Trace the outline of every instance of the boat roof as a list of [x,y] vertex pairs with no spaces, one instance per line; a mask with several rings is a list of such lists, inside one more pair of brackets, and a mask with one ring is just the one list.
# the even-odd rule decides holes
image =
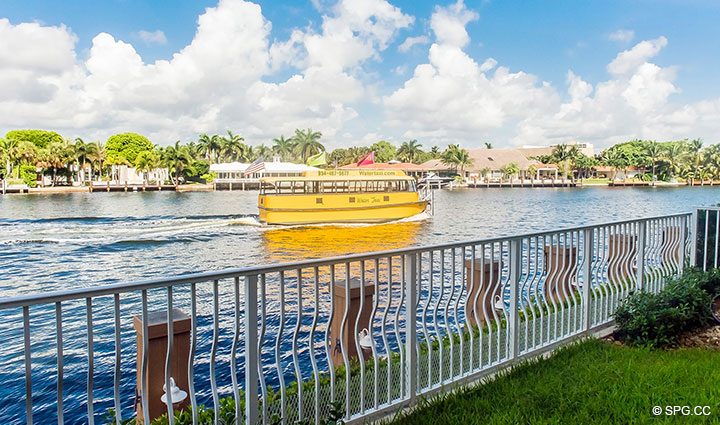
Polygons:
[[399,181],[414,180],[414,178],[406,175],[403,171],[395,170],[319,170],[315,171],[308,171],[299,176],[260,178],[261,182],[272,183],[290,181],[366,181],[370,180],[375,181]]

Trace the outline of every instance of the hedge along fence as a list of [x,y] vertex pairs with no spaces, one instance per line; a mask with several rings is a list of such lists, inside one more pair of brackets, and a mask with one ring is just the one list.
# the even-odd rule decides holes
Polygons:
[[713,299],[720,291],[720,268],[704,272],[698,269],[689,269],[680,277],[669,282],[664,289],[657,293],[635,292],[622,302],[615,313],[616,330],[614,336],[627,344],[660,348],[677,345],[679,336],[686,331],[708,324],[711,319],[711,304]]

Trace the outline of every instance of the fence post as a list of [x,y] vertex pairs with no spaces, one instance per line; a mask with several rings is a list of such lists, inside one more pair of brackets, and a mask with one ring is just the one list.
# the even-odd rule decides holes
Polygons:
[[646,239],[646,232],[648,221],[642,221],[638,223],[638,233],[636,257],[636,261],[637,273],[636,278],[637,290],[642,291],[645,289],[644,278],[644,274]]
[[405,284],[406,297],[407,301],[406,310],[406,343],[407,362],[405,371],[406,375],[407,389],[407,397],[411,404],[414,403],[417,391],[417,355],[416,344],[417,322],[416,316],[418,275],[417,274],[417,253],[411,253],[404,256]]
[[510,241],[509,253],[510,257],[509,281],[510,297],[509,332],[508,338],[509,342],[509,359],[514,359],[518,356],[519,348],[519,284],[521,268],[522,244],[522,239],[514,239]]
[[258,328],[257,311],[257,291],[258,275],[246,276],[245,295],[245,316],[244,320],[245,332],[245,422],[243,423],[253,425],[258,423],[258,354],[258,337],[257,332]]
[[584,230],[583,243],[583,250],[584,260],[582,268],[583,278],[582,294],[583,310],[583,328],[587,334],[592,326],[591,313],[592,275],[592,266],[594,251],[594,229],[590,228]]

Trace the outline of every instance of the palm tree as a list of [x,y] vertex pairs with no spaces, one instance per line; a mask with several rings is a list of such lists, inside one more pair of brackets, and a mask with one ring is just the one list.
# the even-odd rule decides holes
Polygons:
[[515,163],[510,163],[506,165],[505,165],[501,170],[505,176],[509,178],[512,184],[514,177],[518,174],[520,170],[519,166]]
[[16,159],[19,143],[16,139],[0,139],[0,153],[2,154],[1,158],[5,160],[5,173],[7,177],[10,177],[13,169],[13,165]]
[[273,153],[279,156],[284,161],[289,161],[292,157],[294,152],[295,142],[293,138],[287,139],[282,135],[278,138],[273,139],[273,144],[272,149]]
[[42,151],[40,165],[46,168],[52,168],[52,187],[57,183],[57,179],[58,169],[67,168],[68,164],[74,161],[74,148],[67,140],[52,142]]
[[229,137],[221,137],[220,139],[221,145],[219,149],[220,155],[224,160],[235,161],[247,161],[251,155],[251,148],[244,143],[243,144],[244,138],[238,135],[233,134],[231,131],[227,131]]
[[493,147],[492,143],[490,142],[484,142],[484,145],[486,149],[492,149]]
[[210,136],[204,133],[199,136],[198,143],[200,145],[200,149],[207,160],[213,163],[215,163],[217,159],[218,153],[221,147],[221,139],[218,135],[214,135]]
[[174,171],[174,184],[178,186],[179,182],[180,175],[184,169],[190,165],[191,159],[187,147],[181,145],[181,143],[178,139],[175,144],[167,147],[162,151],[161,160],[163,165]]
[[417,158],[422,154],[421,144],[415,139],[405,142],[403,142],[397,152],[397,156],[401,161],[406,162],[414,163]]
[[136,156],[134,167],[139,171],[143,173],[143,179],[146,185],[148,183],[148,173],[158,167],[159,160],[155,152],[151,151],[142,151]]
[[685,154],[685,148],[683,144],[676,142],[674,142],[667,145],[662,154],[660,158],[668,163],[670,173],[673,178],[676,175],[680,172],[681,164],[683,162]]
[[97,166],[98,173],[102,176],[105,161],[107,155],[105,147],[103,143],[99,141],[89,143],[88,147],[87,156],[91,163],[91,181],[92,179],[92,170]]
[[656,170],[657,163],[660,158],[662,154],[662,150],[659,144],[655,141],[651,141],[647,146],[645,150],[645,153],[651,162],[652,168],[652,181],[653,187],[657,179]]
[[74,148],[75,162],[77,166],[78,170],[83,170],[83,179],[84,177],[84,173],[85,167],[89,146],[79,137],[75,139],[73,147]]
[[442,164],[454,166],[456,173],[459,167],[461,176],[464,178],[464,170],[466,166],[472,165],[472,160],[467,150],[459,147],[459,145],[452,144],[442,153],[441,160]]
[[325,148],[319,141],[322,136],[322,133],[309,128],[305,130],[296,129],[293,137],[294,143],[294,153],[301,158],[304,164],[310,156],[317,154],[325,150]]
[[251,149],[251,158],[248,158],[248,160],[255,160],[259,158],[267,158],[271,156],[273,152],[272,149],[264,144],[260,144]]

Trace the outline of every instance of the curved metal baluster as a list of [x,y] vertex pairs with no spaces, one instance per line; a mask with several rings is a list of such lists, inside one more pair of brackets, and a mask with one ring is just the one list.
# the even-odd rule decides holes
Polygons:
[[214,415],[214,421],[216,425],[219,423],[219,418],[220,408],[217,384],[216,379],[216,359],[219,335],[219,284],[218,280],[213,280],[213,333],[211,349],[210,364],[210,378],[212,394]]
[[[454,309],[454,314],[455,326],[457,327],[460,340],[459,345],[459,374],[461,377],[464,373],[464,364],[463,359],[465,354],[464,351],[464,333],[458,315],[459,307],[464,288],[462,283],[459,288],[460,292],[456,298]],[[453,292],[455,291],[455,287],[458,286],[456,282],[456,274],[457,272],[456,267],[457,263],[456,254],[456,248],[452,248],[452,280]],[[463,259],[464,257],[464,246],[463,248]]]
[[174,424],[174,413],[170,381],[171,373],[171,359],[173,347],[174,334],[173,325],[173,312],[172,285],[167,286],[167,347],[165,363],[165,373],[164,373],[167,402],[166,402],[168,421],[170,425]]
[[333,342],[331,338],[331,326],[335,313],[334,298],[335,300],[335,266],[333,263],[330,267],[329,293],[330,295],[330,310],[328,316],[328,321],[325,334],[325,345],[326,356],[330,378],[330,401],[335,403],[335,366],[332,359],[331,348]]
[[299,331],[301,327],[302,321],[302,273],[301,269],[296,269],[297,277],[297,320],[293,335],[292,346],[292,355],[297,386],[298,406],[298,420],[301,421],[304,419],[303,404],[303,379],[299,365],[298,348]]
[[390,348],[386,330],[388,315],[392,305],[392,262],[391,257],[387,257],[388,267],[388,289],[387,304],[384,310],[381,326],[381,332],[384,346],[386,351],[387,357],[387,402],[389,405],[391,398],[392,354]]
[[[400,311],[405,301],[405,263],[404,258],[400,258],[401,263],[400,266],[401,270],[400,275],[400,290],[401,295],[398,306],[395,312],[395,316],[394,327],[396,339],[398,341],[399,349],[401,370],[400,375],[400,393],[399,397],[402,397],[406,392],[405,388],[406,380],[406,374],[404,370],[407,366],[405,359],[405,352],[400,333]],[[410,311],[409,305],[405,310]]]
[[350,366],[348,354],[348,347],[345,346],[345,337],[348,324],[348,319],[350,307],[350,298],[351,294],[350,289],[351,282],[350,275],[350,263],[345,262],[345,307],[341,324],[340,333],[340,338],[341,352],[345,369],[345,392],[346,420],[349,420],[351,414],[350,407]]
[[365,356],[359,341],[359,323],[361,319],[362,313],[365,307],[365,261],[361,259],[360,264],[360,298],[358,312],[354,322],[354,333],[353,338],[356,350],[358,356],[360,369],[360,413],[365,413]]
[[267,314],[266,291],[266,274],[263,272],[260,276],[260,291],[261,315],[260,330],[257,349],[257,360],[258,376],[260,381],[262,404],[262,420],[264,424],[268,422],[268,398],[267,387],[262,360],[262,352],[266,331]]
[[280,271],[279,302],[279,328],[276,336],[275,347],[275,351],[276,369],[278,374],[279,386],[281,398],[281,423],[285,424],[287,420],[286,413],[286,389],[284,377],[284,372],[281,363],[281,345],[284,329],[284,313],[285,301],[284,297],[285,285],[284,271]]
[[[455,376],[454,368],[455,362],[455,358],[454,341],[455,333],[451,325],[450,319],[451,317],[450,311],[452,302],[455,296],[454,267],[454,247],[451,252],[450,267],[451,279],[449,279],[450,293],[446,304],[444,313],[446,330],[450,345],[449,358],[449,380],[453,380]],[[443,272],[443,281],[445,281],[445,275]]]
[[[463,275],[462,284],[467,287],[465,301],[465,326],[469,332],[470,345],[469,354],[469,372],[475,371],[475,352],[476,348],[475,343],[475,328],[477,325],[476,305],[477,293],[478,292],[474,286],[476,283],[474,278],[475,262],[475,245],[470,245],[470,253],[471,257],[469,266],[470,270],[470,276],[467,276],[467,247],[463,247],[462,265],[463,271]],[[472,321],[470,318],[471,314],[470,307],[474,316]],[[476,290],[474,294],[471,298],[472,290]],[[474,319],[475,324],[472,323]]]
[[[528,244],[535,244],[533,261],[534,265],[530,282],[530,291],[533,295],[530,306],[533,316],[533,347],[543,344],[543,334],[545,317],[543,314],[543,296],[540,287],[542,280],[542,271],[540,270],[541,252],[539,238],[536,236],[528,240]],[[538,342],[538,332],[540,340]],[[537,324],[539,315],[539,324]],[[529,252],[527,257],[530,257]]]
[[[472,311],[474,324],[468,326],[474,326],[471,330],[471,370],[475,371],[480,369],[482,365],[482,360],[483,328],[480,322],[477,310],[477,304],[481,290],[482,277],[480,282],[475,282],[476,264],[476,245],[472,245],[471,248],[470,271],[470,287],[475,292],[472,301]],[[477,368],[476,368],[474,360],[474,354],[476,350],[476,346],[474,340],[475,328],[477,328],[478,334],[478,346],[479,344]],[[470,296],[470,292],[468,292],[468,303]],[[466,310],[466,320],[469,314]],[[482,267],[479,273],[483,273]]]
[[235,413],[236,423],[238,423],[243,414],[241,406],[241,398],[238,385],[237,370],[237,349],[240,332],[240,278],[235,276],[234,283],[234,312],[233,339],[231,345],[230,363],[231,375],[231,382],[235,407]]
[[[483,314],[485,319],[485,323],[488,330],[488,365],[493,365],[492,351],[493,329],[493,325],[491,321],[497,322],[497,317],[494,310],[494,297],[497,290],[496,286],[501,286],[501,282],[495,283],[495,276],[494,243],[490,243],[489,251],[490,255],[489,276],[489,281],[486,286],[483,301]],[[484,264],[486,246],[483,244],[483,254],[480,261]],[[486,274],[483,268],[483,273],[481,273],[481,279],[483,279]],[[486,305],[490,305],[490,312],[487,311]]]
[[[449,358],[449,374],[448,378],[452,378],[453,347],[452,336],[450,331],[447,311],[452,296],[450,295],[445,305],[443,320],[446,336],[449,340],[450,347]],[[442,291],[441,300],[444,295],[445,289],[445,250],[441,248],[440,253],[441,271],[440,275]],[[440,353],[441,357],[440,371],[441,377],[440,382],[444,382],[443,375],[444,358],[443,357],[442,345],[444,345],[444,337],[441,340],[441,349]]]
[[[56,336],[57,358],[57,390],[56,388],[57,397],[56,401],[57,405],[58,424],[64,423],[63,400],[64,363],[63,342],[62,319],[62,307],[61,302],[55,302],[56,320]],[[117,377],[115,387],[116,389],[116,423],[119,425],[121,420],[121,413],[119,405],[119,401],[117,395],[119,391],[119,383]],[[116,376],[117,376],[117,369],[119,364],[117,350],[119,350],[119,345],[116,338]],[[116,318],[116,329],[118,327]],[[117,336],[119,332],[115,332]]]
[[191,293],[191,337],[188,364],[188,391],[192,409],[192,418],[193,424],[197,424],[199,419],[198,416],[198,409],[194,386],[194,358],[197,342],[197,316],[196,283],[191,283],[190,287]]
[[369,330],[372,346],[371,346],[374,365],[373,371],[374,373],[374,408],[377,409],[379,405],[379,362],[373,330],[379,301],[379,259],[374,259],[374,286],[373,299],[374,301],[370,319]]
[[320,419],[319,390],[320,385],[319,372],[315,355],[315,334],[319,313],[319,301],[320,297],[319,290],[318,267],[316,265],[313,270],[314,303],[313,308],[313,318],[309,336],[309,351],[314,380],[314,399],[315,423],[319,423]]
[[431,340],[428,329],[427,317],[427,313],[433,294],[433,261],[432,250],[429,253],[428,289],[427,298],[422,314],[423,331],[427,348],[427,356],[428,388],[432,387],[432,353],[433,349]]
[[[521,268],[521,275],[524,274],[524,278],[522,280],[520,286],[520,292],[519,297],[524,300],[523,312],[525,324],[525,346],[524,351],[521,347],[521,352],[525,351],[529,351],[534,344],[535,314],[530,296],[530,292],[532,280],[530,278],[532,270],[531,256],[532,246],[531,238],[523,238],[520,245],[528,247],[522,250],[526,252],[525,259],[525,268],[524,273]],[[532,344],[531,342],[530,323],[533,327],[532,333],[533,337]]]
[[[438,356],[439,369],[438,380],[439,384],[443,382],[443,362],[444,364],[443,351],[444,343],[439,324],[438,312],[440,304],[444,295],[444,288],[442,275],[444,271],[443,261],[442,260],[443,257],[441,253],[440,266],[441,270],[440,281],[440,292],[439,297],[435,304],[433,315],[433,320],[435,332],[437,336],[439,349]],[[435,269],[433,261],[433,270]],[[434,254],[433,250],[430,254]]]

